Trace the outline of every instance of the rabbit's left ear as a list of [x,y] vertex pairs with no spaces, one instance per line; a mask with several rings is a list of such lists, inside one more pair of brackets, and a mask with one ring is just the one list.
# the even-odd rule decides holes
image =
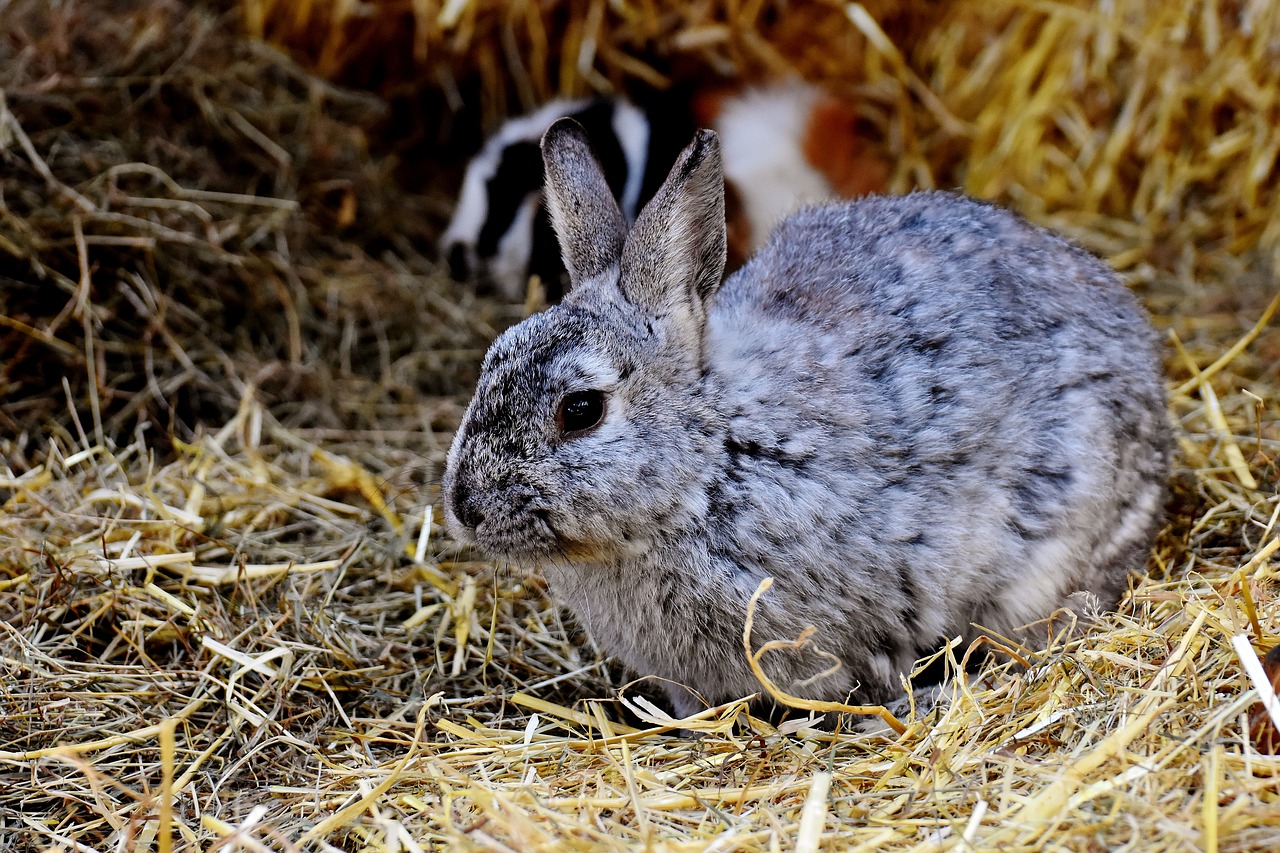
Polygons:
[[573,287],[597,277],[619,263],[627,230],[625,220],[594,154],[584,128],[571,118],[561,118],[551,125],[543,137],[541,145],[545,171],[545,191],[552,222]]
[[691,144],[684,149],[661,188],[638,217],[622,251],[620,286],[627,300],[640,305],[657,316],[687,315],[699,329],[705,320],[707,304],[721,284],[726,261],[726,231],[723,168],[718,136],[711,130],[699,130]]

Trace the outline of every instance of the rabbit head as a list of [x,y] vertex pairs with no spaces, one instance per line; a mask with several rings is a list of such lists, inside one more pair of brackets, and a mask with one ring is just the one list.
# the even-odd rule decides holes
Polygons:
[[484,360],[476,394],[463,419],[449,454],[443,486],[446,521],[454,536],[513,561],[565,560],[576,563],[611,563],[646,548],[657,528],[705,513],[702,479],[716,409],[699,394],[708,303],[721,283],[726,254],[722,167],[716,134],[701,131],[679,157],[664,185],[640,214],[630,232],[580,125],[564,118],[549,128],[542,141],[548,205],[573,288],[564,302],[513,327],[497,339]]

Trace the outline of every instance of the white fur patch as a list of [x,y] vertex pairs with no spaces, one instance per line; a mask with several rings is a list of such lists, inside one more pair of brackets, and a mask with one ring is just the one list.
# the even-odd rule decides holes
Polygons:
[[600,389],[614,389],[620,381],[620,375],[616,366],[613,361],[601,353],[585,348],[578,352],[574,365],[581,373],[584,380],[589,387]]
[[639,210],[639,203],[645,171],[650,137],[650,125],[643,112],[632,104],[624,100],[619,100],[615,104],[612,126],[626,162],[626,178],[619,203],[624,216],[629,223],[634,222]]
[[798,82],[748,90],[726,101],[713,126],[720,135],[726,179],[733,183],[742,201],[750,229],[752,248],[759,248],[780,220],[800,206],[830,200],[836,193],[826,178],[805,159],[803,146],[810,115],[819,96],[815,88]]

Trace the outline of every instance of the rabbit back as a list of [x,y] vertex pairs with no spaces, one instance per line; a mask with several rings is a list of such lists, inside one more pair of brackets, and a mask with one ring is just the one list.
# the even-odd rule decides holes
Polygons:
[[[757,258],[723,285],[711,307],[708,350],[712,379],[727,417],[726,475],[716,496],[717,512],[732,520],[729,544],[777,565],[830,565],[829,582],[869,583],[881,598],[881,611],[897,613],[901,638],[943,639],[973,633],[972,622],[1010,636],[1084,592],[1110,607],[1142,565],[1160,515],[1168,459],[1163,386],[1151,329],[1140,306],[1106,265],[1076,246],[997,207],[948,193],[926,192],[808,209],[784,222]],[[818,535],[794,536],[808,526]]]

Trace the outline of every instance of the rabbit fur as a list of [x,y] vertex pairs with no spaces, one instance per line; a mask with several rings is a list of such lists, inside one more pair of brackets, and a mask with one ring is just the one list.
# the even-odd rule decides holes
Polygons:
[[[579,126],[561,119],[542,139],[549,206],[574,288],[562,303],[511,328],[493,343],[448,457],[443,487],[446,522],[454,537],[519,565],[542,567],[552,589],[602,647],[639,673],[661,678],[679,715],[761,690],[746,661],[742,637],[749,599],[764,577],[776,578],[756,610],[751,644],[794,640],[810,625],[817,631],[805,646],[767,652],[760,662],[776,685],[803,697],[878,703],[902,695],[901,674],[953,636],[977,637],[977,625],[1018,640],[1044,638],[1027,627],[1086,593],[1111,607],[1144,564],[1161,516],[1170,441],[1155,337],[1143,310],[1109,267],[1077,246],[1003,209],[955,194],[931,191],[806,208],[786,219],[747,266],[721,283],[725,252],[722,166],[715,133],[700,131],[629,232]],[[598,394],[603,414],[592,428],[566,434],[558,418],[574,393]]]

